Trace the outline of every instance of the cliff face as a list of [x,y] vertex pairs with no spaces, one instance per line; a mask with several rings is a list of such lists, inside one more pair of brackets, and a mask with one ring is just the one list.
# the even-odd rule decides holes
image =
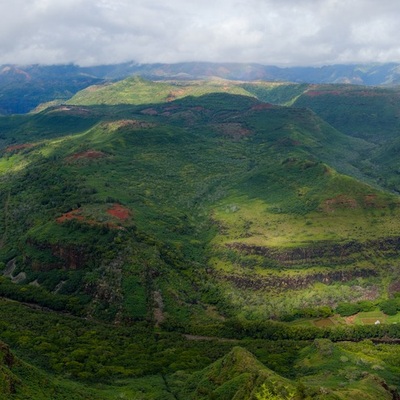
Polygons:
[[250,289],[255,290],[272,289],[280,291],[283,291],[287,289],[304,289],[316,282],[321,282],[325,284],[331,284],[334,282],[346,282],[358,277],[369,277],[378,276],[377,272],[371,269],[361,268],[362,269],[342,270],[335,270],[327,272],[309,273],[306,275],[294,275],[272,276],[265,277],[242,275],[222,275],[221,278],[230,282],[240,289]]
[[24,261],[30,264],[33,270],[38,271],[47,271],[53,269],[58,269],[75,270],[83,268],[88,258],[85,250],[83,246],[71,245],[54,244],[38,242],[31,239],[29,239],[26,244],[36,252],[38,251],[42,254],[38,257],[28,252],[24,256]]
[[51,245],[51,249],[53,256],[58,257],[64,263],[63,268],[70,269],[74,270],[79,269],[83,267],[87,258],[85,253],[83,247],[73,246]]
[[306,264],[310,265],[320,264],[323,259],[328,260],[330,264],[347,264],[354,261],[354,259],[365,259],[369,258],[375,254],[383,254],[387,257],[399,255],[400,243],[400,238],[399,236],[373,240],[369,240],[365,242],[351,241],[340,243],[329,242],[321,243],[316,242],[304,247],[298,247],[287,249],[280,249],[268,247],[248,245],[244,243],[235,243],[229,244],[226,246],[247,255],[259,255],[273,260],[284,267]]
[[[400,236],[369,240],[365,242],[351,241],[342,243],[328,242],[316,242],[302,247],[286,248],[286,249],[252,245],[237,242],[225,245],[230,249],[241,255],[236,262],[241,272],[228,273],[224,272],[216,273],[220,279],[231,282],[239,289],[264,290],[273,289],[280,292],[289,289],[304,289],[317,282],[332,284],[336,282],[348,282],[356,278],[379,277],[379,272],[372,261],[370,267],[356,267],[354,263],[366,260],[372,260],[383,256],[387,259],[399,256]],[[266,276],[259,276],[246,266],[245,262],[241,265],[241,259],[252,255],[260,256],[274,265],[273,272]],[[315,271],[309,267],[328,266],[333,267],[324,271]],[[393,283],[391,288],[392,292],[398,287]],[[289,268],[294,269],[290,273],[284,271]],[[294,271],[298,269],[302,272]]]

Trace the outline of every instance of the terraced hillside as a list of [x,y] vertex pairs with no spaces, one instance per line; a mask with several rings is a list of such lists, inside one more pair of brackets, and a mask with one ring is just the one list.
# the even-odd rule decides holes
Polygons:
[[[374,157],[385,145],[342,133],[307,108],[276,106],[242,94],[243,86],[226,87],[222,84],[184,87],[176,100],[171,99],[171,86],[134,79],[100,89],[85,91],[64,105],[51,107],[35,114],[0,118],[0,261],[3,272],[0,289],[3,299],[1,337],[26,360],[54,374],[89,384],[99,380],[110,386],[90,388],[101,398],[143,392],[142,398],[184,398],[190,391],[192,398],[239,398],[244,391],[257,400],[273,394],[279,398],[359,398],[366,393],[384,399],[397,394],[397,348],[392,353],[381,343],[382,353],[375,353],[369,341],[361,345],[318,343],[321,338],[333,341],[396,338],[400,331],[395,323],[400,316],[398,254],[400,236],[399,197],[364,168],[365,154],[371,164],[384,167],[383,159]],[[244,357],[253,367],[236,375],[234,366],[223,376],[210,379],[222,361],[217,361],[239,344],[254,354],[269,371],[244,350],[233,350],[234,357]],[[343,351],[362,353],[364,348],[374,355],[365,363]],[[317,353],[322,345],[328,348],[333,361],[325,365]],[[319,364],[331,377],[326,383],[315,369]],[[360,312],[376,314],[356,321],[347,318]],[[272,373],[274,382],[282,382],[278,391],[267,382]],[[332,377],[340,369],[341,381]]]

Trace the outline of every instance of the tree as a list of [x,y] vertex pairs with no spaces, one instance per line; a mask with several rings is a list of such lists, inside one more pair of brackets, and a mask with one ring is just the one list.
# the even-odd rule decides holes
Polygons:
[[[289,388],[285,386],[280,389],[279,392],[285,392],[286,394],[279,393],[275,393],[279,391],[278,390],[270,389],[265,383],[261,386],[261,390],[255,394],[256,399],[259,400],[290,400],[294,399],[294,392],[289,390]],[[273,382],[272,383],[273,386],[276,386]]]

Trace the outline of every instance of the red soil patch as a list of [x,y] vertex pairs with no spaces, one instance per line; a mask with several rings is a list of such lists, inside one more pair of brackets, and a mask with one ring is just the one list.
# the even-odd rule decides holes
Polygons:
[[131,214],[130,210],[126,208],[121,205],[116,203],[113,206],[111,209],[107,210],[107,213],[121,220],[127,220],[131,215]]
[[80,216],[81,211],[80,209],[76,209],[68,212],[64,214],[60,217],[55,220],[59,223],[62,223],[66,221],[73,220],[77,220],[81,221],[85,219],[84,218],[81,214]]
[[310,97],[315,97],[325,95],[335,95],[333,96],[343,95],[343,92],[337,91],[325,91],[312,90],[308,91],[304,94]]
[[78,159],[96,159],[106,157],[106,154],[100,151],[90,150],[87,151],[74,154],[68,158],[71,159],[75,160]]
[[[104,223],[89,219],[82,215],[82,209],[77,209],[68,212],[56,219],[56,222],[61,223],[68,221],[74,220],[86,223],[86,224],[100,226],[104,225],[111,229],[125,230],[126,229],[114,223],[110,222],[106,222]],[[106,211],[110,214],[120,219],[125,220],[125,216],[128,212],[128,216],[130,216],[130,212],[126,209],[121,206],[120,205],[121,209],[114,206],[113,209]],[[115,206],[119,206],[118,204]]]
[[344,317],[344,319],[346,322],[346,324],[351,325],[353,325],[357,316],[358,315],[351,315],[353,316]]
[[16,151],[24,149],[33,147],[35,145],[27,143],[25,144],[20,144],[8,146],[5,150],[5,151],[10,152]]
[[369,194],[371,195],[366,195],[365,198],[364,196],[365,206],[370,207],[376,207],[378,206],[377,201],[377,195],[373,194]]
[[103,123],[103,126],[110,128],[117,129],[125,127],[134,128],[142,128],[140,129],[146,128],[150,128],[156,126],[156,124],[144,121],[142,121],[134,119],[123,119],[125,120],[120,120],[112,122],[109,122]]
[[344,195],[340,195],[334,198],[325,200],[322,207],[324,211],[329,212],[333,212],[335,209],[340,208],[349,208],[353,209],[358,207],[358,204],[356,200],[350,197]]

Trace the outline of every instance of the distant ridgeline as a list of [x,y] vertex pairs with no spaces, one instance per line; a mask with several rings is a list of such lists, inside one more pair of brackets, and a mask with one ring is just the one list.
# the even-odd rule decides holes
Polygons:
[[216,78],[239,81],[265,81],[307,83],[338,83],[368,85],[395,85],[400,83],[400,65],[392,63],[388,64],[354,65],[331,65],[320,67],[292,67],[282,68],[257,64],[192,62],[172,64],[140,64],[132,62],[122,64],[87,67],[81,67],[74,65],[55,65],[51,66],[33,65],[22,66],[12,65],[6,65],[0,66],[0,114],[26,113],[32,110],[41,103],[52,101],[59,103],[64,101],[79,91],[91,85],[122,79],[132,75],[138,75],[148,79],[157,80],[192,80]]

